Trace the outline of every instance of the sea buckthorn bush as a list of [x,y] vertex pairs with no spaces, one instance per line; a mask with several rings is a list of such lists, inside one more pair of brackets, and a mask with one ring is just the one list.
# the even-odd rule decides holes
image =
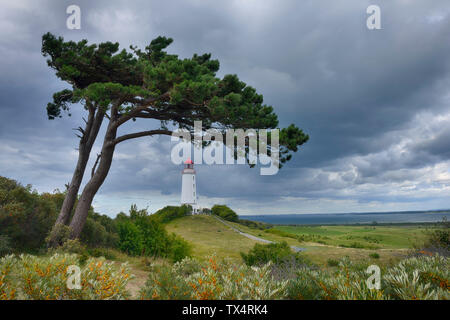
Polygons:
[[271,274],[270,263],[260,267],[249,267],[245,265],[234,264],[227,260],[218,262],[216,257],[212,256],[207,262],[198,262],[192,259],[187,258],[177,263],[172,267],[162,267],[151,272],[148,280],[145,286],[141,291],[141,299],[188,299],[209,300],[260,299],[279,299],[283,297],[287,281],[275,281]]
[[389,295],[395,299],[410,300],[421,299],[429,299],[436,300],[441,299],[450,300],[450,262],[448,258],[437,255],[429,257],[423,256],[410,258],[402,261],[396,266],[389,269],[386,275],[383,279]]
[[11,272],[16,262],[15,256],[11,255],[0,258],[0,300],[12,300],[16,298],[16,290],[13,286],[13,283],[11,279]]
[[383,290],[372,290],[368,288],[366,281],[369,276],[361,266],[352,264],[346,256],[337,263],[337,269],[334,271],[320,269],[316,270],[309,268],[304,268],[298,271],[296,278],[289,282],[287,289],[287,299],[313,300],[371,300],[388,299],[383,294]]
[[369,289],[366,282],[369,276],[361,265],[353,265],[348,258],[340,259],[337,271],[313,270],[306,268],[298,271],[298,277],[294,280],[289,282],[287,290],[287,298],[295,299],[362,300],[382,300],[386,299],[407,300],[423,299],[427,300],[450,299],[449,281],[450,277],[449,259],[440,255],[408,258],[381,272],[381,286],[380,290]]
[[[0,260],[2,275],[5,269],[7,275],[11,272],[15,272],[15,277],[5,278],[6,285],[0,286],[1,293],[6,292],[0,298],[7,298],[11,296],[11,292],[13,292],[13,298],[36,300],[71,300],[73,299],[82,300],[125,299],[129,297],[126,286],[130,278],[130,273],[127,265],[124,264],[119,267],[112,263],[108,263],[103,259],[92,259],[87,260],[84,266],[79,268],[81,272],[80,281],[81,289],[69,289],[67,280],[71,274],[68,272],[71,265],[80,266],[78,256],[74,254],[59,254],[57,253],[49,257],[41,257],[30,255],[20,255],[18,258],[8,257],[9,261]],[[18,293],[14,292],[7,288],[14,288]]]
[[204,300],[211,299],[295,299],[318,300],[383,300],[400,299],[404,300],[419,299],[449,299],[449,258],[438,256],[427,257],[409,258],[392,267],[381,270],[381,286],[379,290],[369,288],[367,281],[370,275],[366,273],[367,265],[355,264],[347,258],[339,259],[337,267],[332,269],[326,268],[322,269],[306,265],[300,265],[294,277],[284,277],[286,280],[280,281],[283,277],[273,277],[271,270],[274,266],[271,262],[260,267],[252,267],[241,264],[234,264],[228,261],[218,261],[214,256],[206,262],[199,262],[193,259],[186,259],[172,266],[168,265],[154,267],[145,286],[141,290],[140,295],[142,299],[200,299]]

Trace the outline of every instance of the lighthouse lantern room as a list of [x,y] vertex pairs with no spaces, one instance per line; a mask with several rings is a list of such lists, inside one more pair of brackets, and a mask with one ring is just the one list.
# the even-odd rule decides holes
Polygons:
[[184,162],[184,168],[182,172],[182,180],[181,203],[183,205],[191,205],[193,210],[191,214],[198,214],[197,198],[196,189],[196,174],[192,160],[190,158]]

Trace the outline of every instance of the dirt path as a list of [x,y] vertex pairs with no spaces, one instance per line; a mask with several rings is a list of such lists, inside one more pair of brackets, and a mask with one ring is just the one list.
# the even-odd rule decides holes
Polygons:
[[[253,240],[258,241],[265,243],[273,243],[275,242],[266,239],[260,238],[250,234],[243,232],[229,224],[222,219],[216,216],[212,215],[212,217],[213,217],[233,230],[241,235]],[[295,252],[299,252],[304,251],[307,249],[295,246],[291,246],[291,247]]]
[[149,272],[139,269],[132,265],[130,265],[131,271],[131,272],[134,276],[134,278],[129,281],[126,287],[126,289],[130,292],[132,300],[133,299],[139,299],[139,293],[140,289],[144,286],[146,281],[147,281]]
[[[134,277],[130,280],[129,280],[126,286],[127,291],[131,294],[131,299],[139,299],[139,293],[140,289],[144,286],[148,278],[149,272],[141,269],[134,265],[129,262],[128,261],[128,266],[130,269],[131,273]],[[106,261],[111,262],[116,265],[120,266],[124,263],[123,262],[108,260]]]

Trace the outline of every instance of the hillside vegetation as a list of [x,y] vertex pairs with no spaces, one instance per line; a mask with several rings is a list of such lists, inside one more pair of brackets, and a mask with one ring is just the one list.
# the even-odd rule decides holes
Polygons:
[[343,247],[347,247],[371,249],[389,249],[412,248],[415,243],[425,240],[425,227],[420,226],[277,226],[273,229],[299,236],[300,241],[321,243],[323,244]]
[[240,260],[240,251],[247,252],[254,246],[257,241],[249,239],[237,233],[211,216],[203,215],[196,215],[194,216],[187,216],[179,218],[170,222],[166,226],[167,230],[176,234],[182,237],[192,245],[193,256],[199,258],[203,259],[215,252],[220,257],[228,257]]

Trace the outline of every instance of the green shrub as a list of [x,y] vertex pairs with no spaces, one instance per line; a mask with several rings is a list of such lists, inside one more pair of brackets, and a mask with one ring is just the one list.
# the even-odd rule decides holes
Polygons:
[[[62,245],[69,237],[70,231],[68,226],[60,225],[56,228],[53,227],[60,210],[66,194],[55,190],[54,194],[46,193],[39,194],[31,189],[30,185],[25,187],[13,180],[4,177],[0,177],[0,229],[3,236],[8,236],[11,249],[17,252],[37,252],[45,247],[48,242],[48,236],[50,232],[57,233],[55,238],[56,242],[49,245],[56,246]],[[99,246],[112,247],[116,245],[117,237],[114,222],[111,218],[97,214],[91,209],[81,235],[81,241],[90,246]]]
[[31,185],[24,187],[15,181],[4,177],[0,177],[0,229],[3,235],[9,237],[11,247],[16,251],[36,251],[44,246],[46,237],[52,227],[57,216],[64,197],[63,193],[57,192],[54,194],[45,193],[41,194],[31,190]]
[[417,253],[426,255],[430,254],[437,253],[441,255],[449,257],[450,255],[450,224],[447,220],[445,216],[442,221],[438,223],[435,228],[431,230],[427,230],[426,234],[426,238],[424,242],[416,245]]
[[130,255],[142,255],[144,251],[144,242],[142,234],[138,226],[131,221],[121,221],[118,225],[118,231],[119,239],[118,248],[123,251]]
[[331,259],[331,258],[327,260],[327,265],[331,267],[335,267],[339,265],[339,261],[334,259]]
[[181,237],[174,234],[173,233],[170,237],[170,252],[168,257],[169,257],[172,262],[178,262],[182,260],[187,257],[191,256],[192,250],[192,246],[185,240]]
[[192,211],[192,207],[187,205],[184,205],[179,207],[177,206],[167,206],[162,209],[159,210],[152,215],[152,218],[156,219],[159,222],[163,223],[167,223],[178,218],[185,216],[191,213]]
[[241,252],[241,256],[246,264],[249,266],[265,264],[271,261],[277,263],[287,258],[293,254],[289,246],[285,241],[280,243],[260,244],[255,244],[253,248],[246,254],[246,253]]
[[238,222],[239,218],[237,214],[231,209],[225,205],[214,205],[211,209],[212,215],[216,215],[225,220],[233,222]]
[[359,242],[353,241],[355,242],[353,242],[349,244],[341,244],[338,246],[348,248],[367,249],[377,249],[380,247],[373,245],[366,245]]
[[87,251],[90,256],[95,257],[103,257],[108,260],[117,260],[117,256],[115,252],[109,248],[104,248],[99,247],[95,248],[88,248]]
[[375,259],[379,259],[380,257],[381,256],[377,253],[371,253],[370,252],[369,257]]
[[182,238],[173,234],[169,235],[165,229],[163,224],[149,215],[146,210],[137,210],[136,206],[132,206],[129,217],[124,215],[120,216],[118,220],[117,226],[119,238],[118,245],[119,249],[131,255],[138,256],[152,256],[168,258],[175,262],[179,261],[185,257],[190,255],[191,249],[189,244]]
[[273,227],[273,225],[266,223],[249,220],[241,219],[239,219],[238,223],[253,229],[257,229],[261,230],[268,229]]
[[11,253],[12,252],[12,248],[10,239],[8,236],[0,235],[0,257],[4,256]]

